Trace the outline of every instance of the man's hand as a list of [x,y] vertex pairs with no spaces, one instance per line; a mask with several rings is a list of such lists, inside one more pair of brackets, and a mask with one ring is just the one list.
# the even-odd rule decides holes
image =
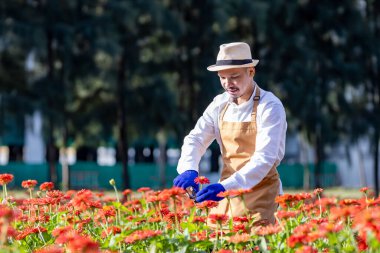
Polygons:
[[194,180],[197,176],[198,178],[198,172],[194,170],[187,170],[176,177],[173,181],[174,186],[183,188],[184,189],[185,189],[190,186],[192,187],[194,192],[197,193],[199,190],[199,185],[194,182]]
[[218,194],[225,191],[225,189],[222,184],[218,183],[214,184],[212,184],[206,187],[199,192],[196,196],[196,202],[202,202],[206,200],[208,200],[219,201],[223,199],[222,197],[217,197],[217,193]]

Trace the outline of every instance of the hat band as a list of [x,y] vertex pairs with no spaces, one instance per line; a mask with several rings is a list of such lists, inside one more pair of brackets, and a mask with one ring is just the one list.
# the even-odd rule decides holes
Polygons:
[[248,64],[253,62],[252,59],[246,59],[242,60],[217,60],[215,66],[232,65],[241,65]]

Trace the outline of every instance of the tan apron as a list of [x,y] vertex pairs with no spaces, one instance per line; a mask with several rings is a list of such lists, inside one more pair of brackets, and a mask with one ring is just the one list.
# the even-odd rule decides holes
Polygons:
[[[222,111],[219,121],[219,125],[222,143],[222,156],[224,164],[220,181],[223,181],[242,168],[251,158],[255,151],[257,128],[256,120],[257,108],[260,98],[260,88],[256,86],[257,91],[253,99],[254,103],[251,118],[251,122],[231,122],[223,121],[223,118],[229,104],[229,102]],[[253,187],[251,192],[244,195],[245,206],[240,197],[231,198],[232,213],[226,198],[220,201],[218,207],[211,209],[210,213],[220,213],[235,217],[246,215],[245,205],[251,214],[257,213],[261,215],[255,225],[264,225],[275,222],[274,213],[278,206],[275,200],[279,193],[279,177],[275,164],[264,179],[260,183]]]

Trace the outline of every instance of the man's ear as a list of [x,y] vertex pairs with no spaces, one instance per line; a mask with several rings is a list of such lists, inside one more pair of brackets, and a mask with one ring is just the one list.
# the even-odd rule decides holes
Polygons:
[[248,70],[249,76],[252,77],[255,75],[255,68],[253,67],[249,67]]

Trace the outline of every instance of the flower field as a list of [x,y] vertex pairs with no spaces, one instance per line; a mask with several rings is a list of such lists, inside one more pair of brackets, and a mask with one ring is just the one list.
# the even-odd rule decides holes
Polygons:
[[[192,252],[280,252],[380,252],[380,199],[368,197],[368,188],[362,188],[363,198],[357,199],[323,198],[323,189],[315,189],[313,193],[285,194],[276,199],[280,206],[275,215],[277,221],[275,225],[262,226],[254,225],[258,217],[247,212],[246,216],[238,217],[210,214],[210,209],[219,203],[211,200],[195,204],[181,188],[174,188],[155,191],[145,187],[133,192],[127,189],[119,193],[115,187],[114,180],[109,180],[115,191],[115,197],[111,198],[85,189],[78,191],[71,190],[64,192],[54,189],[53,183],[47,182],[40,184],[34,180],[23,181],[22,185],[28,192],[28,197],[22,199],[9,196],[7,192],[7,184],[13,180],[13,174],[0,174],[0,183],[2,190],[0,209],[0,252],[122,252],[175,252],[179,253]],[[227,198],[244,198],[244,190],[224,192],[223,196]],[[206,182],[203,178],[199,183]]]

